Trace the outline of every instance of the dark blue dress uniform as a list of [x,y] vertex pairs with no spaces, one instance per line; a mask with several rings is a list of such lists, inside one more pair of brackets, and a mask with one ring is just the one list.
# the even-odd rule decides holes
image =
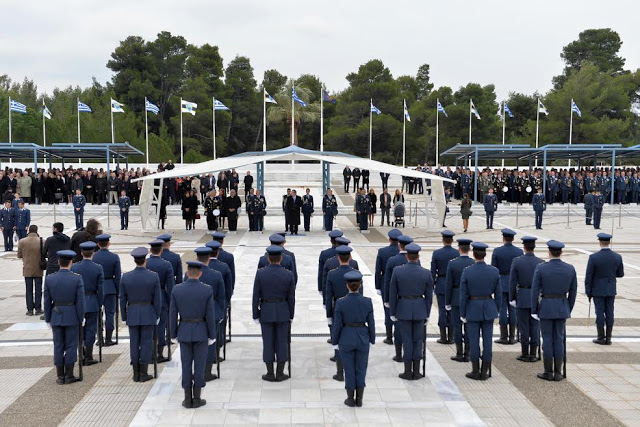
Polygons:
[[[558,381],[562,380],[561,370],[565,353],[565,347],[566,319],[571,317],[577,294],[577,279],[576,272],[573,266],[564,262],[558,258],[553,258],[547,262],[539,265],[534,272],[531,294],[532,300],[531,304],[532,317],[539,318],[542,337],[543,360],[545,370],[544,374],[538,374],[539,378]],[[546,245],[553,250],[560,250],[565,246],[560,242],[549,240]],[[555,363],[555,369],[551,369]]]
[[[435,291],[438,307],[438,324],[440,331],[440,338],[437,342],[443,344],[449,344],[453,343],[453,332],[450,319],[449,314],[445,308],[445,290],[447,269],[449,262],[459,256],[459,252],[449,244],[448,244],[434,251],[432,255],[431,264],[431,273],[435,282]],[[456,233],[446,230],[441,232],[442,238],[452,238]]]
[[[470,347],[470,359],[472,363],[472,372],[465,375],[476,380],[485,380],[492,360],[492,339],[494,319],[498,317],[501,301],[500,275],[498,269],[485,263],[483,260],[463,269],[460,287],[460,316],[467,325]],[[481,242],[472,242],[473,251],[485,251],[489,247]],[[482,357],[480,355],[480,333],[482,333],[483,343]],[[482,358],[482,367],[480,372],[479,359]]]
[[[475,263],[468,255],[462,255],[450,261],[447,267],[445,287],[445,308],[449,309],[450,315],[451,326],[453,330],[453,339],[456,346],[456,355],[450,359],[462,362],[469,362],[469,346],[468,348],[469,338],[468,333],[464,333],[464,350],[463,345],[462,323],[460,319],[460,285],[462,274],[465,268]],[[458,239],[458,245],[470,245],[473,241],[470,239]]]
[[5,203],[5,207],[0,210],[0,227],[2,227],[3,236],[4,240],[4,251],[13,251],[13,238],[15,223],[15,210],[10,207],[10,203]]
[[544,195],[540,192],[533,195],[532,204],[535,215],[535,225],[536,229],[542,229],[543,213],[546,208],[546,203]]
[[74,195],[72,199],[72,203],[74,211],[76,230],[79,230],[83,228],[84,224],[83,220],[84,208],[86,204],[86,199],[84,195],[80,194],[81,195]]
[[[185,391],[185,399],[182,405],[188,408],[202,406],[207,402],[200,398],[201,388],[205,386],[205,368],[208,346],[213,345],[217,337],[215,303],[212,288],[199,280],[190,278],[175,287],[171,295],[170,312],[170,327],[172,340],[176,339],[180,344],[182,371],[182,386]],[[204,268],[204,264],[194,261],[188,261],[187,266],[195,268]]]
[[[279,232],[275,234],[277,234],[284,240],[280,243],[272,243],[276,241],[280,242],[280,240],[274,240],[271,244],[280,244],[283,248],[283,255],[287,255],[291,258],[293,266],[291,271],[294,275],[294,280],[297,285],[298,277],[296,259],[295,254],[285,248],[283,244],[286,243],[286,232]],[[275,235],[271,235],[269,238],[271,242],[275,237]]]
[[19,239],[26,238],[28,234],[28,230],[31,221],[31,217],[30,210],[23,207],[19,207],[15,209],[15,221],[16,233]]
[[[589,299],[593,298],[595,306],[596,322],[598,337],[593,342],[598,344],[611,345],[612,330],[614,323],[614,304],[616,293],[617,278],[624,277],[624,268],[622,258],[619,254],[613,251],[608,246],[604,246],[600,251],[590,255],[587,265],[585,280],[585,293]],[[600,233],[597,236],[600,241],[609,242],[612,237],[610,234]],[[606,326],[606,336],[605,333],[605,324]]]
[[[284,366],[288,358],[288,336],[294,316],[295,302],[295,286],[293,274],[278,264],[272,264],[257,271],[254,282],[252,308],[254,321],[261,324],[263,347],[263,360],[267,367],[267,374],[262,377],[267,381],[282,381],[288,378],[284,373]],[[281,246],[268,246],[267,250],[270,255],[281,255],[283,251]],[[277,359],[277,371],[275,377],[273,373],[273,363]]]
[[[102,266],[85,257],[83,260],[72,265],[71,271],[81,276],[83,280],[85,300],[85,308],[84,345],[84,351],[85,357],[83,363],[85,365],[91,365],[97,363],[93,358],[93,348],[96,338],[98,323],[98,318],[103,302],[103,292],[104,274]],[[94,251],[96,247],[96,243],[88,241],[80,244],[81,251]]]
[[[216,257],[212,256],[210,258],[208,266],[211,270],[218,271],[222,276],[224,282],[226,303],[225,306],[225,310],[222,316],[223,320],[222,324],[220,325],[220,329],[221,336],[226,336],[226,327],[228,320],[227,313],[230,311],[231,299],[233,295],[234,289],[232,272],[228,264],[224,262],[219,258],[223,253],[220,242],[215,240],[206,243],[206,247],[219,251]],[[233,258],[231,254],[224,252],[224,254],[229,255]],[[219,346],[223,344],[222,340],[219,344]]]
[[323,214],[324,230],[327,231],[333,231],[333,222],[334,218],[338,213],[338,207],[336,198],[333,194],[329,197],[326,193],[323,197],[322,210]]
[[[323,303],[326,299],[326,282],[328,273],[339,266],[339,261],[337,255],[337,247],[336,250],[336,255],[328,259],[323,266],[322,287]],[[348,245],[352,242],[350,240],[343,237],[340,237],[336,239],[338,246]],[[349,260],[349,264],[354,270],[359,270],[359,266],[357,262],[353,259]]]
[[593,223],[594,229],[600,229],[600,225],[603,208],[605,201],[603,195],[598,192],[593,196]]
[[303,205],[302,206],[302,211],[304,218],[304,229],[306,232],[310,232],[310,226],[311,216],[314,211],[314,202],[313,197],[309,194],[305,194],[302,198]]
[[369,196],[364,194],[357,194],[355,206],[357,214],[357,218],[359,225],[359,230],[368,230],[368,216],[371,210],[371,204]]
[[[157,273],[148,270],[141,266],[136,266],[134,270],[124,274],[121,281],[120,299],[122,319],[128,324],[130,339],[130,357],[133,368],[134,380],[143,382],[153,378],[148,373],[148,365],[151,361],[152,353],[152,341],[154,328],[158,324],[162,309],[160,283]],[[145,258],[148,252],[146,248],[141,247],[134,249],[130,254],[135,258]]]
[[[61,268],[58,272],[47,276],[44,288],[44,320],[51,326],[54,344],[54,364],[57,369],[57,384],[71,383],[78,380],[73,375],[74,364],[77,360],[77,347],[79,339],[79,328],[83,321],[85,313],[85,303],[84,286],[81,276],[72,272],[67,268]],[[75,252],[67,250],[57,252],[59,259],[71,260],[76,256]]]
[[[217,231],[212,234],[212,239],[219,242],[221,246],[220,247],[218,255],[218,259],[229,267],[231,273],[232,285],[232,289],[236,288],[235,287],[235,279],[236,275],[235,268],[235,262],[233,254],[226,251],[222,248],[222,245],[226,234],[221,232]],[[227,298],[230,299],[232,295],[227,294]]]
[[[391,229],[388,233],[390,243],[389,246],[379,249],[377,253],[375,271],[375,288],[378,295],[382,296],[385,271],[388,260],[399,253],[398,244],[398,237],[403,234],[397,229]],[[386,337],[383,342],[386,344],[393,344],[392,333],[393,322],[391,321],[388,308],[384,305],[385,321]]]
[[[167,344],[166,340],[167,334],[167,326],[170,302],[170,297],[175,284],[175,280],[171,263],[158,255],[150,254],[146,264],[147,269],[157,274],[160,282],[160,286],[162,305],[162,309],[160,315],[160,321],[158,325],[158,346],[157,351],[159,363],[167,361],[163,354],[164,348]],[[162,246],[165,241],[157,239],[149,243],[150,246],[154,247]]]
[[[534,362],[538,359],[536,353],[540,343],[539,337],[540,333],[539,326],[539,322],[531,317],[531,290],[534,272],[537,266],[544,261],[537,257],[532,251],[514,259],[512,263],[509,278],[509,304],[515,304],[517,308],[521,347],[522,354],[516,359],[526,362]],[[526,236],[521,238],[524,243],[531,242],[535,242],[536,237]]]
[[337,254],[336,250],[337,244],[335,240],[336,239],[343,236],[343,232],[339,230],[333,230],[328,233],[331,240],[332,246],[322,251],[319,256],[318,263],[317,285],[317,289],[320,295],[323,296],[323,301],[324,303],[323,288],[323,270],[325,263],[328,259],[333,258]]
[[[523,255],[523,250],[515,246],[510,242],[505,242],[503,246],[496,248],[493,252],[491,261],[491,265],[499,269],[502,296],[501,294],[500,314],[499,319],[501,338],[495,343],[506,344],[515,344],[516,340],[515,335],[515,329],[517,322],[517,315],[515,307],[509,305],[509,279],[512,261],[519,256]],[[517,233],[512,230],[506,228],[501,231],[504,237],[513,237]]]
[[[420,361],[423,357],[423,347],[425,338],[425,325],[430,315],[432,303],[434,284],[432,273],[413,261],[408,261],[405,265],[395,268],[392,275],[389,292],[390,310],[391,317],[396,320],[396,326],[401,332],[404,353],[403,358],[405,371],[399,377],[408,380],[423,378],[420,372]],[[418,244],[410,244],[406,246],[407,254],[418,254],[421,249]]]
[[[118,255],[109,251],[107,248],[102,248],[93,255],[93,261],[102,266],[104,275],[103,292],[104,295],[103,302],[105,313],[105,330],[106,334],[105,341],[105,346],[110,346],[115,344],[112,340],[112,336],[116,321],[115,317],[117,300],[120,292],[121,268],[121,263]],[[98,242],[107,242],[112,237],[108,234],[102,234],[95,237]]]
[[[182,263],[180,255],[174,252],[167,248],[165,248],[161,254],[162,259],[167,260],[171,265],[173,269],[174,280],[176,285],[182,282],[183,278],[183,274]],[[172,236],[169,234],[163,234],[157,237],[157,239],[162,240],[166,243],[171,241]]]
[[[337,300],[334,310],[334,317],[332,335],[332,343],[339,351],[344,367],[345,386],[348,398],[344,402],[349,406],[362,406],[363,391],[364,391],[369,352],[370,346],[375,345],[375,324],[372,300],[358,292],[350,292],[348,295]],[[361,282],[362,274],[357,271],[351,271],[345,275],[346,282]],[[354,400],[354,389],[357,395]]]
[[486,216],[486,223],[487,229],[493,229],[493,222],[495,211],[497,210],[498,200],[496,195],[492,193],[485,195],[483,201],[484,208]]
[[[290,252],[283,248],[282,260],[280,264],[285,268],[293,273],[294,277],[294,280],[297,286],[298,276],[294,257],[292,252]],[[285,237],[279,234],[273,234],[269,237],[271,244],[276,245],[281,245],[285,243]],[[268,253],[264,252],[266,253],[259,259],[258,265],[258,269],[268,266]]]
[[129,214],[129,210],[131,205],[131,201],[129,197],[125,196],[121,196],[118,201],[118,203],[120,214],[121,226],[121,230],[128,230]]

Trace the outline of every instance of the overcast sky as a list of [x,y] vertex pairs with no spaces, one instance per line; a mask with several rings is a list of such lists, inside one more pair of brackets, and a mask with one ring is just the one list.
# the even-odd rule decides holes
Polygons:
[[0,74],[8,73],[13,80],[34,79],[41,91],[51,92],[53,88],[71,85],[88,86],[93,76],[104,83],[112,77],[105,65],[115,47],[128,35],[138,35],[150,41],[162,29],[185,37],[190,44],[218,44],[226,66],[236,54],[250,57],[257,80],[261,81],[264,70],[273,68],[290,77],[306,73],[318,75],[332,92],[347,86],[345,76],[369,59],[380,58],[394,75],[415,74],[421,64],[430,63],[432,82],[437,86],[448,85],[455,89],[469,82],[484,84],[495,83],[500,98],[512,91],[528,93],[548,91],[553,76],[561,73],[563,65],[559,55],[563,46],[575,39],[583,29],[610,27],[619,33],[623,41],[621,55],[627,60],[625,68],[640,68],[640,31],[637,25],[640,2],[628,0],[605,3],[600,0],[539,0],[535,2],[486,0],[430,0],[309,1],[277,0],[258,1],[236,0],[154,0],[114,0],[103,2],[81,0],[27,1],[3,1],[0,31]]

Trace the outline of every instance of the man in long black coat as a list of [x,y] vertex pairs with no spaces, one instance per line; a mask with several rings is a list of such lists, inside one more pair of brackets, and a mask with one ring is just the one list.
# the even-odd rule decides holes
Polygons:
[[303,203],[301,197],[297,196],[296,190],[291,190],[291,194],[288,198],[286,204],[286,209],[288,216],[289,228],[290,234],[298,234],[298,228],[300,224],[300,218],[301,210]]

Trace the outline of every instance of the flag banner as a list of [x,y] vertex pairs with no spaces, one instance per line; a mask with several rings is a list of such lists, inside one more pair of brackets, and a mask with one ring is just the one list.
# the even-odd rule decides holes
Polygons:
[[581,112],[576,103],[572,99],[572,113],[575,112],[580,118],[581,116]]
[[497,112],[495,113],[502,119],[504,119],[502,108],[502,102],[499,103],[499,108]]
[[438,112],[442,112],[445,116],[446,117],[448,118],[448,116],[444,108],[440,102],[441,101],[437,101],[437,110]]
[[325,102],[329,102],[333,104],[335,104],[337,103],[336,99],[329,94],[329,93],[324,90],[322,91],[323,101]]
[[381,114],[381,111],[371,103],[370,106],[370,110],[372,113]]
[[277,103],[273,97],[265,90],[264,91],[264,102],[268,103],[272,103],[277,104]]
[[145,110],[154,114],[157,115],[159,114],[159,107],[152,103],[147,100],[145,102]]
[[92,109],[87,105],[79,101],[78,102],[78,112],[87,112],[92,113]]
[[50,119],[52,118],[52,114],[45,104],[43,102],[43,108],[42,113],[43,111],[43,116],[48,119]]
[[196,112],[197,104],[189,101],[182,100],[181,107],[181,113],[188,113],[195,116]]
[[406,100],[404,100],[404,115],[407,121],[411,122],[410,116],[408,110],[406,103]]
[[508,106],[506,102],[504,102],[504,111],[505,115],[507,115],[511,118],[515,117],[514,116]]
[[27,113],[26,105],[23,104],[13,100],[10,100],[10,110],[14,112],[25,114]]
[[292,86],[292,96],[293,100],[301,105],[301,106],[306,107],[307,105],[307,103],[298,97],[295,87]]
[[476,119],[481,120],[481,118],[475,106],[471,100],[470,103],[470,108],[471,113],[475,115]]
[[214,105],[214,109],[217,111],[230,111],[230,109],[223,104],[223,103],[218,100],[215,100]]
[[544,105],[538,99],[538,112],[543,114],[548,115],[548,111]]
[[121,108],[125,105],[118,102],[113,99],[111,99],[111,111],[115,113],[123,113],[125,112],[123,108]]

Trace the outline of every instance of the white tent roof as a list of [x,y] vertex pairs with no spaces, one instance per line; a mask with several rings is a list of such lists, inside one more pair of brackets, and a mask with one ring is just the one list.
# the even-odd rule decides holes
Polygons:
[[133,181],[190,176],[202,176],[213,172],[237,168],[256,163],[276,160],[280,161],[305,160],[325,161],[331,163],[348,165],[353,168],[367,169],[374,172],[379,172],[438,181],[455,182],[449,179],[435,175],[377,161],[362,158],[338,152],[324,152],[304,149],[292,146],[286,148],[264,152],[251,152],[204,162],[196,164],[177,167],[172,170],[153,174],[142,177]]

